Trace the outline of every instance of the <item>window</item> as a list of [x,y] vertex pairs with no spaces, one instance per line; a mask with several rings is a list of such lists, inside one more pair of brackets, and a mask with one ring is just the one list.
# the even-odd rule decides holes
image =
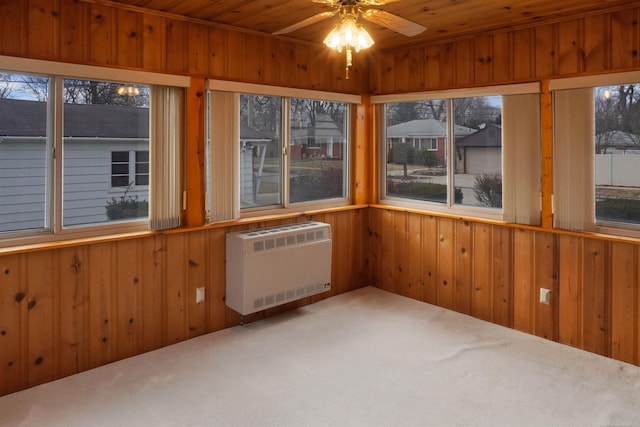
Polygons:
[[[294,210],[307,203],[325,207],[348,204],[349,160],[349,108],[351,103],[360,101],[358,96],[335,94],[214,81],[210,81],[209,109],[208,166],[209,220],[214,221],[235,218],[246,215],[259,215],[271,210]],[[229,125],[236,122],[237,127]]]
[[539,98],[537,85],[517,85],[508,87],[447,91],[448,92],[373,97],[373,102],[380,105],[382,121],[381,135],[383,140],[381,156],[382,164],[381,198],[385,203],[446,212],[454,211],[471,215],[534,224],[539,221],[539,143]]
[[149,183],[149,151],[113,151],[111,154],[111,187],[147,186]]
[[[56,235],[84,235],[148,228],[149,219],[153,222],[171,202],[158,202],[153,212],[149,204],[151,188],[164,192],[179,183],[179,178],[165,186],[150,185],[154,163],[160,168],[168,156],[165,147],[174,146],[170,142],[154,148],[150,141],[154,138],[168,142],[172,133],[179,133],[182,121],[179,115],[164,116],[166,108],[155,108],[156,116],[152,116],[152,98],[163,99],[163,92],[168,88],[139,83],[122,84],[100,79],[99,75],[123,77],[121,73],[95,67],[72,66],[42,61],[0,57],[7,71],[0,71],[0,218],[0,245],[12,244],[17,238],[24,242],[50,240]],[[22,71],[40,69],[55,72],[72,71],[92,76],[91,78],[65,77],[58,74],[45,75]],[[159,76],[150,76],[146,73],[131,72],[130,78],[164,80]],[[188,80],[178,78],[179,83],[185,84]],[[150,157],[150,151],[156,151],[155,157]],[[172,203],[180,206],[179,199]],[[180,157],[169,160],[179,162]]]
[[[575,79],[558,80],[553,82],[555,113],[555,163],[559,163],[554,172],[554,192],[557,208],[554,217],[556,227],[605,232],[616,234],[640,234],[640,178],[636,172],[640,166],[640,72]],[[566,161],[566,167],[558,167]]]

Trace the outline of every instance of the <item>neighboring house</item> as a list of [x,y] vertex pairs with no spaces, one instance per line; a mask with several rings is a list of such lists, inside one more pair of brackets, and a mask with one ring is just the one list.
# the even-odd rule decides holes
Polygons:
[[[388,126],[386,131],[387,145],[387,149],[390,150],[397,144],[402,143],[408,143],[414,148],[420,150],[426,150],[434,153],[437,165],[444,165],[446,160],[445,156],[445,152],[447,129],[447,123],[434,119],[417,119],[397,124]],[[454,127],[455,139],[457,140],[473,133],[475,130],[467,127],[456,125]]]
[[265,160],[267,153],[270,149],[278,149],[279,147],[269,146],[278,143],[271,138],[250,127],[244,123],[240,124],[240,161],[241,165],[240,180],[240,191],[241,207],[249,207],[255,205],[257,195],[260,191],[260,187],[264,179],[279,179],[279,173],[272,173],[265,169]]
[[456,156],[455,159],[456,174],[502,174],[502,133],[500,125],[492,124],[488,124],[481,129],[455,142],[455,147]]
[[342,131],[331,117],[325,113],[317,113],[314,124],[309,120],[292,120],[292,128],[290,131],[291,150],[290,154],[292,159],[297,159],[310,157],[333,158],[342,159],[344,154],[345,138]]
[[[106,203],[112,199],[121,197],[131,184],[128,194],[141,200],[148,200],[149,109],[120,106],[65,104],[63,129],[64,141],[63,153],[55,153],[63,156],[63,213],[65,226],[106,222]],[[21,229],[36,229],[44,227],[48,196],[45,184],[47,174],[51,173],[48,158],[53,154],[47,148],[45,137],[47,124],[46,104],[42,102],[10,99],[0,99],[0,232]]]

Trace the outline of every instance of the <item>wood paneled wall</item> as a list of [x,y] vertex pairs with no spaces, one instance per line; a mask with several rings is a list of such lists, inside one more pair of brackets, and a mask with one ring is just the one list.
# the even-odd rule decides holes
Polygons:
[[320,44],[295,43],[284,39],[233,30],[200,22],[105,5],[87,3],[75,0],[1,0],[0,5],[0,54],[83,64],[118,67],[240,81],[300,88],[353,93],[368,93],[367,55],[361,55],[351,72],[352,78],[345,80],[343,57]]
[[[626,362],[640,365],[640,294],[638,283],[640,268],[639,243],[627,243],[565,233],[557,233],[448,218],[381,208],[369,208],[369,264],[372,283],[378,287],[492,322]],[[546,305],[539,302],[540,288],[551,289],[551,303]]]
[[[0,256],[0,395],[36,385],[240,323],[240,315],[225,306],[225,232],[277,225],[308,219],[331,223],[333,236],[332,291],[246,317],[245,321],[300,306],[368,284],[364,241],[367,219],[367,209],[354,209],[294,219],[163,234],[142,238],[35,251]],[[205,287],[205,303],[195,304],[195,292],[197,287]]]
[[488,34],[451,42],[382,52],[371,62],[370,90],[374,94],[388,94],[509,83],[580,74],[589,74],[617,70],[637,69],[640,65],[640,8],[630,4],[630,8],[619,12],[588,16],[583,18],[518,30]]

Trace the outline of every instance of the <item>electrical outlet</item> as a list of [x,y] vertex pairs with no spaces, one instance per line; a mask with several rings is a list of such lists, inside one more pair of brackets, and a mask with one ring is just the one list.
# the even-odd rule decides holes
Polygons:
[[543,304],[548,305],[550,304],[551,296],[551,290],[549,289],[544,288],[540,288],[539,302]]
[[200,288],[196,288],[196,303],[199,303],[204,302],[205,298],[205,288],[203,287],[198,287]]

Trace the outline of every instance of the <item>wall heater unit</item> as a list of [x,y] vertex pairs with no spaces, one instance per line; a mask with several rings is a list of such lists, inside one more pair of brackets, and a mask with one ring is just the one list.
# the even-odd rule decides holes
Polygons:
[[331,232],[329,224],[311,221],[277,227],[229,233],[226,236],[226,305],[243,315],[252,313],[285,303],[330,290],[331,268]]

